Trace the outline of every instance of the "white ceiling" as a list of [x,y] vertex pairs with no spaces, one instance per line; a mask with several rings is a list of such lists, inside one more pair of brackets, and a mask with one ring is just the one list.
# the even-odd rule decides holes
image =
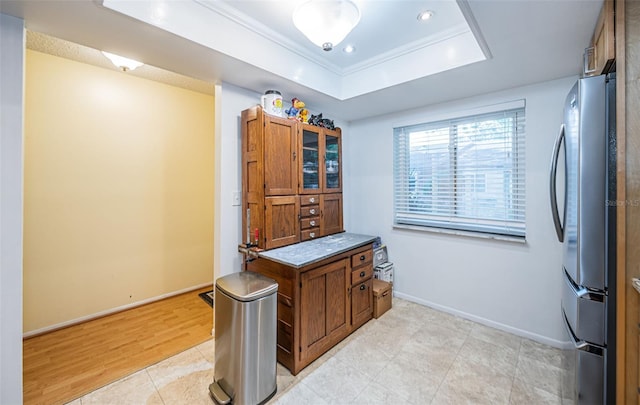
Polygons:
[[[226,82],[258,92],[273,88],[281,90],[286,100],[296,96],[305,101],[311,112],[350,121],[581,73],[583,51],[589,41],[603,0],[470,0],[466,1],[360,0],[362,21],[343,42],[356,45],[357,53],[350,55],[342,53],[342,44],[329,53],[317,48],[294,29],[289,17],[296,1],[272,0],[168,0],[163,1],[117,0],[94,1],[88,0],[0,0],[0,12],[23,18],[27,29],[96,49],[105,50],[142,61],[147,64],[211,83]],[[465,56],[476,52],[489,59],[438,72],[445,58],[426,54],[427,45],[444,43],[448,37],[476,38],[476,50],[460,52]],[[435,10],[435,18],[427,24],[419,24],[415,16],[424,7]],[[125,10],[130,16],[104,6]],[[159,5],[163,7],[163,14],[157,11]]]
[[[280,37],[284,45],[290,48],[296,47],[315,62],[335,71],[353,69],[360,65],[374,62],[384,56],[392,57],[427,44],[434,40],[441,40],[443,34],[469,29],[464,16],[455,0],[417,0],[375,1],[353,0],[359,7],[361,14],[360,22],[340,45],[330,52],[324,51],[307,40],[295,27],[291,17],[297,3],[304,1],[260,0],[224,0],[220,1],[200,0],[200,4],[205,4],[221,13],[235,17],[264,36]],[[429,10],[434,13],[434,17],[428,21],[419,22],[416,17],[421,11]],[[356,46],[356,52],[349,54],[342,51],[346,44]]]

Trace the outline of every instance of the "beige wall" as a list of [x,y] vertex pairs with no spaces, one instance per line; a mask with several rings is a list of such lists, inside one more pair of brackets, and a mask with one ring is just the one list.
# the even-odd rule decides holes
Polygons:
[[26,55],[24,205],[24,332],[43,329],[170,293],[213,282],[213,215],[214,97],[125,74],[29,50]]

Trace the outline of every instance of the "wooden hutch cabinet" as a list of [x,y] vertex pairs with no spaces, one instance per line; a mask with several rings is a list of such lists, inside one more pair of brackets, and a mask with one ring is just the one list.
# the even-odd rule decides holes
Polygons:
[[271,249],[343,231],[341,153],[341,129],[329,130],[285,118],[265,114],[260,106],[255,106],[242,112],[241,117],[242,136],[243,242],[256,243],[256,229],[258,237],[258,248]]

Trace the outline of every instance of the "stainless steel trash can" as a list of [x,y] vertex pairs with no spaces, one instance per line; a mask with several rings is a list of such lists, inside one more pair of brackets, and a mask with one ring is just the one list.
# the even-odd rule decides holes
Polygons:
[[273,280],[259,274],[247,271],[228,275],[217,279],[215,291],[215,352],[214,381],[209,387],[211,397],[220,404],[233,403],[237,405],[254,405],[264,403],[276,393],[276,346],[277,294],[278,284]]

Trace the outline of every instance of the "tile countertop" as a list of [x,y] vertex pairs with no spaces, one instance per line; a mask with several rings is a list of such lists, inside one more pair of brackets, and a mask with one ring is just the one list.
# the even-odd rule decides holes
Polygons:
[[377,238],[374,236],[357,234],[345,232],[299,243],[265,251],[259,252],[257,256],[296,268],[300,268],[313,263],[320,261],[329,257],[373,242]]

